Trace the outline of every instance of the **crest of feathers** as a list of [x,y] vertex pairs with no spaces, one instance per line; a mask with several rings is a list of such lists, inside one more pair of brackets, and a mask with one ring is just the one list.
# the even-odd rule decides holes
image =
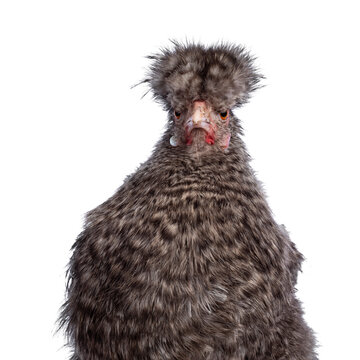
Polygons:
[[182,44],[172,40],[173,48],[164,48],[160,53],[148,56],[153,61],[145,78],[141,83],[148,83],[154,99],[162,104],[166,110],[183,110],[192,102],[196,100],[208,100],[217,111],[241,106],[249,99],[251,92],[259,88],[259,81],[263,78],[254,65],[254,58],[241,46],[223,43],[206,47],[200,44]]

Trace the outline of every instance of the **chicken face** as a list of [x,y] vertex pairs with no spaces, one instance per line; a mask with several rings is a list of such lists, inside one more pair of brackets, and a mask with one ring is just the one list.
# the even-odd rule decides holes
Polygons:
[[251,92],[258,88],[258,82],[262,77],[254,66],[252,56],[246,52],[243,47],[224,44],[220,44],[207,47],[199,44],[189,44],[185,45],[175,42],[173,48],[163,49],[160,53],[149,56],[152,62],[143,83],[148,83],[153,94],[154,99],[163,105],[164,109],[170,113],[170,145],[187,148],[192,153],[205,150],[210,151],[221,150],[227,152],[231,134],[235,134],[239,129],[239,124],[231,110],[241,106],[249,99]]
[[214,146],[223,150],[228,148],[231,135],[229,128],[230,114],[229,110],[216,111],[209,103],[203,100],[197,100],[192,103],[187,110],[182,112],[177,110],[175,110],[173,115],[175,127],[175,135],[171,138],[170,143],[174,146],[190,146],[194,145],[198,148],[206,148],[210,146]]

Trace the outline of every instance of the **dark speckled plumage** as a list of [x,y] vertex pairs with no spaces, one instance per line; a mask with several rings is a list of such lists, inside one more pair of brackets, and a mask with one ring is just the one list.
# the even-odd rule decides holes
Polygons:
[[207,100],[217,111],[242,105],[256,87],[260,78],[253,64],[253,59],[240,47],[222,44],[207,48],[197,44],[180,45],[175,43],[174,47],[152,57],[153,61],[145,82],[149,84],[156,100],[160,101],[169,113],[168,126],[150,158],[131,175],[110,199],[87,214],[84,229],[75,242],[69,266],[67,296],[60,319],[73,350],[72,360],[296,360],[316,360],[315,341],[312,331],[304,322],[301,306],[295,295],[295,285],[303,258],[289,238],[285,228],[276,223],[266,202],[263,191],[249,164],[249,158],[241,138],[241,128],[238,120],[231,111],[229,127],[232,135],[228,151],[220,151],[216,144],[204,152],[193,151],[190,146],[170,146],[169,139],[177,131],[173,119],[173,110],[183,111],[195,100]]

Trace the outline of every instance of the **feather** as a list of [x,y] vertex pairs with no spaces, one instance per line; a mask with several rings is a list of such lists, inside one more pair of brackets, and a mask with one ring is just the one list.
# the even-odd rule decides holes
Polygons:
[[[245,103],[261,78],[254,67],[252,58],[243,47],[223,44],[207,47],[197,44],[182,45],[174,41],[174,47],[151,56],[152,64],[146,79],[154,96],[168,111],[168,126],[149,159],[127,178],[113,196],[87,214],[84,229],[74,244],[69,265],[66,298],[60,318],[60,326],[64,328],[72,351],[72,360],[272,360],[316,360],[316,341],[313,332],[303,319],[302,307],[296,296],[296,281],[303,257],[291,240],[284,226],[277,224],[267,203],[263,188],[249,165],[250,159],[241,137],[242,129],[232,109]],[[197,105],[217,109],[230,108],[226,121],[217,120],[217,134],[232,134],[227,152],[215,145],[203,144],[207,151],[197,152],[195,147],[177,142],[173,147],[169,140],[185,123],[174,120],[173,109],[191,109],[195,100],[205,100]]]
[[259,81],[264,77],[260,75],[254,65],[255,58],[250,55],[243,47],[223,43],[206,48],[200,44],[189,44],[185,45],[173,41],[174,48],[164,48],[161,53],[155,54],[149,57],[153,62],[150,67],[147,76],[143,81],[148,83],[153,93],[155,100],[159,101],[166,109],[177,108],[183,109],[191,102],[198,99],[207,100],[218,109],[239,107],[248,101],[251,93],[259,87]]

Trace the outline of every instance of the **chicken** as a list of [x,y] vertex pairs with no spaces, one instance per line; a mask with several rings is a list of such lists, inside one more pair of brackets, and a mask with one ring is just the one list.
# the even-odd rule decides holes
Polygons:
[[315,336],[303,318],[303,311],[295,293],[295,286],[303,257],[289,238],[285,228],[275,222],[261,186],[249,164],[250,159],[241,137],[242,129],[232,110],[246,103],[252,91],[258,88],[262,77],[254,65],[254,58],[242,47],[224,43],[206,47],[200,44],[175,44],[150,57],[151,65],[143,82],[149,86],[155,100],[161,103],[168,114],[168,126],[149,159],[128,177],[112,197],[87,214],[84,229],[75,242],[69,266],[66,299],[59,319],[72,349],[71,360],[317,360]]

